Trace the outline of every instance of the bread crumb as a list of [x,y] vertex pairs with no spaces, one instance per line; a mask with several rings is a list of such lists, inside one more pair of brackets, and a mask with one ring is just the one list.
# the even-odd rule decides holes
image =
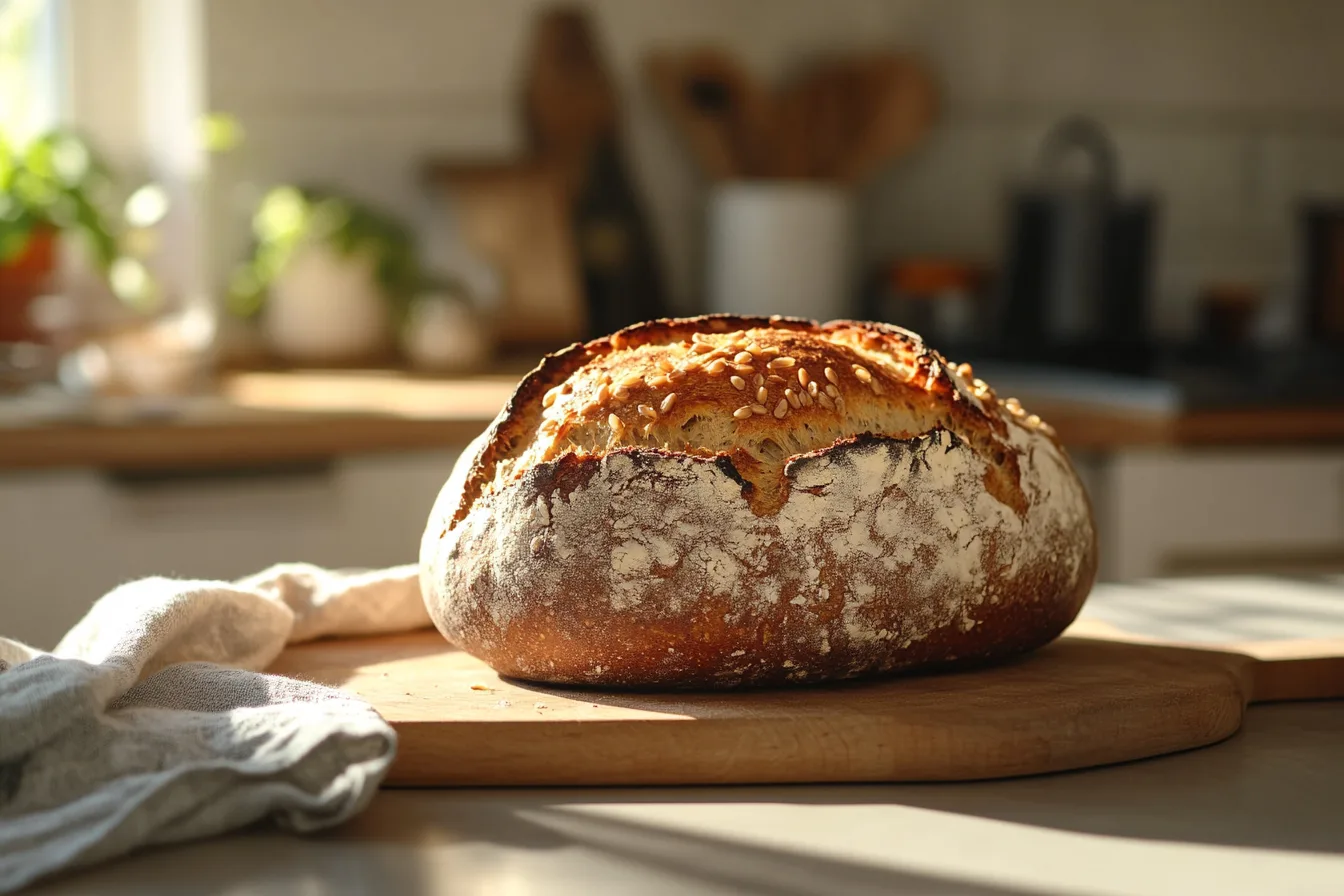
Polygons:
[[534,702],[534,708],[538,710],[542,710],[548,708],[547,704],[543,702]]
[[511,706],[511,702],[505,699],[502,699],[497,702],[496,706],[499,708],[507,708]]
[[479,683],[474,683],[470,685],[470,689],[474,691],[479,691],[494,692],[493,688],[487,685]]

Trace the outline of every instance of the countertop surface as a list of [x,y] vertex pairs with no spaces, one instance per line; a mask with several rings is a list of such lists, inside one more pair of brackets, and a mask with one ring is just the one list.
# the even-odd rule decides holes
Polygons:
[[[1196,751],[1100,769],[994,782],[901,785],[525,790],[384,790],[364,814],[337,830],[303,838],[261,828],[209,841],[153,850],[52,881],[31,891],[44,894],[327,893],[670,894],[855,894],[905,892],[940,894],[1189,894],[1344,893],[1344,701],[1252,706],[1242,732],[1222,743]],[[1344,635],[1344,579],[1304,582],[1236,577],[1100,587],[1084,613],[1142,633],[1199,641]]]
[[[525,370],[521,368],[454,379],[428,379],[387,371],[240,372],[223,377],[215,394],[172,400],[105,400],[86,404],[56,397],[0,400],[0,470],[80,466],[110,469],[201,468],[321,460],[342,455],[463,445],[480,433],[497,415]],[[1344,404],[1330,406],[1154,412],[1088,397],[1020,394],[1024,404],[1052,424],[1070,450],[1107,451],[1138,447],[1344,444]]]
[[247,373],[224,376],[214,394],[168,399],[108,399],[84,403],[52,396],[0,401],[0,470],[88,466],[120,470],[244,466],[320,460],[352,454],[462,446],[481,433],[506,402],[522,373],[498,373],[452,379],[423,379],[387,372],[328,371],[304,373]]

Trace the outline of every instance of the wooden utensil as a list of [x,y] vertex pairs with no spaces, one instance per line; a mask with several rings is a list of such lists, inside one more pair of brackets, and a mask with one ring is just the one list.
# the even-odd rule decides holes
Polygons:
[[808,154],[807,175],[812,178],[826,180],[832,178],[849,148],[855,141],[865,113],[862,74],[856,67],[844,60],[836,63],[819,67],[808,79],[803,89],[807,96],[808,117],[807,128]]
[[771,173],[776,177],[813,179],[856,184],[872,176],[878,169],[906,153],[924,137],[936,114],[936,90],[932,78],[919,61],[909,56],[881,54],[863,57],[834,59],[818,63],[783,89],[774,107]]
[[861,110],[861,120],[855,123],[846,147],[834,167],[826,170],[842,181],[853,184],[866,180],[882,168],[910,150],[924,137],[936,117],[937,103],[936,87],[927,69],[914,57],[882,54],[852,62],[853,90]]
[[748,73],[731,54],[719,48],[699,47],[674,52],[664,51],[651,53],[646,60],[646,72],[657,96],[683,136],[704,172],[713,180],[763,175],[766,130],[768,114],[766,97]]
[[568,203],[588,325],[579,338],[592,338],[640,321],[663,317],[667,314],[661,261],[644,204],[627,164],[620,134],[617,92],[604,64],[595,30],[585,9],[560,7],[547,10],[540,18],[527,85],[527,110],[533,157],[556,172]]
[[600,139],[616,131],[618,124],[618,101],[614,84],[604,65],[586,13],[578,9],[553,9],[540,16],[534,32],[528,69],[524,79],[524,119],[533,156],[554,167],[568,196],[576,196],[588,171],[591,154]]
[[847,140],[854,98],[850,93],[849,73],[843,63],[832,61],[814,66],[782,87],[774,107],[774,118],[771,124],[771,176],[786,179],[816,179],[825,177],[827,165],[839,157]]
[[768,128],[769,136],[767,176],[778,179],[803,179],[808,177],[811,157],[810,133],[812,95],[807,81],[799,80],[782,88],[772,105],[773,112]]
[[269,670],[346,689],[370,701],[398,732],[400,750],[387,782],[394,785],[623,785],[871,781],[941,781],[1009,777],[1116,763],[1212,744],[1237,732],[1249,702],[1344,697],[1344,639],[1233,645],[1215,648],[1148,641],[1084,620],[1051,645],[1013,662],[979,670],[791,690],[698,694],[650,694],[554,688],[502,680],[480,662],[450,647],[436,632],[306,644],[286,651]]

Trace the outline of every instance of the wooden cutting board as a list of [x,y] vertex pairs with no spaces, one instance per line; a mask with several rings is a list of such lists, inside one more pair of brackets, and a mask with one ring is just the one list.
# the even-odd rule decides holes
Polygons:
[[1098,622],[1082,621],[1051,645],[1010,663],[979,670],[791,690],[714,694],[655,694],[565,689],[505,681],[432,631],[391,637],[315,642],[286,651],[269,671],[344,688],[369,700],[399,733],[399,754],[387,781],[393,785],[608,785],[961,780],[1007,777],[1103,765],[1208,745],[1235,734],[1250,702],[1344,697],[1344,639],[1230,645],[1213,648],[1144,640]]

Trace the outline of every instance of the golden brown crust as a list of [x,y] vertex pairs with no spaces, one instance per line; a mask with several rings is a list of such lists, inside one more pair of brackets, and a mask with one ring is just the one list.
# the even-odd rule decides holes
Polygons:
[[524,380],[493,425],[464,456],[440,498],[422,545],[423,582],[431,614],[446,637],[509,675],[546,681],[630,686],[697,687],[827,680],[952,661],[988,659],[1033,648],[1057,635],[1076,614],[1095,576],[1095,534],[1082,486],[1048,427],[947,361],[906,330],[877,324],[716,316],[646,323],[548,357]]

